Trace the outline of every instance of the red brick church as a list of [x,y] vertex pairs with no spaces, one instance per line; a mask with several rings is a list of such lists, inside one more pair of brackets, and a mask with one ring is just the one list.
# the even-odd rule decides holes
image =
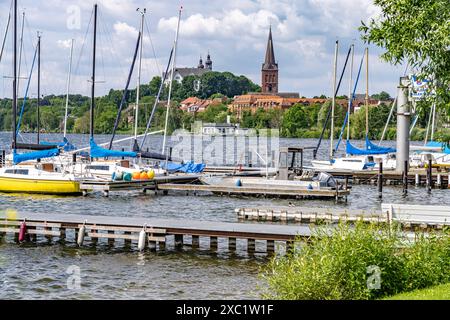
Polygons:
[[278,65],[275,60],[274,49],[273,44],[271,26],[269,32],[269,36],[266,49],[265,60],[262,66],[261,75],[262,73],[262,84],[261,88],[263,93],[278,93]]

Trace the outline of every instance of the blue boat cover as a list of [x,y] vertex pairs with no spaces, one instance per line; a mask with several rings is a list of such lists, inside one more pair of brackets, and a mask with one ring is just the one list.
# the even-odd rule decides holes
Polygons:
[[450,147],[441,142],[433,141],[431,141],[426,144],[427,147],[437,147],[441,148],[443,153],[450,154]]
[[59,155],[59,151],[58,147],[53,149],[45,150],[41,151],[29,152],[30,153],[18,154],[14,149],[13,154],[13,161],[14,165],[18,164],[25,161],[32,160],[47,158],[53,157]]
[[165,168],[167,171],[172,172],[196,173],[199,173],[203,171],[206,165],[204,164],[197,164],[193,162],[189,161],[191,162],[187,162],[184,164],[179,164],[170,162],[167,164],[167,168]]
[[394,152],[396,151],[394,149],[388,148],[382,148],[385,149],[389,149],[393,150],[395,151],[390,151],[373,149],[359,149],[354,146],[347,140],[346,143],[346,154],[353,155],[366,155],[385,154],[390,152]]
[[382,147],[371,142],[367,136],[366,137],[366,150],[372,150],[379,151],[380,154],[385,153],[391,153],[396,152],[396,149],[394,148],[386,147]]
[[92,158],[113,157],[130,157],[134,158],[138,156],[136,152],[131,152],[121,151],[111,150],[103,148],[97,145],[93,139],[92,137],[90,140],[90,155]]
[[60,147],[64,149],[64,151],[71,151],[76,150],[76,147],[72,144],[70,143],[66,137],[64,137],[63,140],[63,142],[54,142],[56,143],[48,142],[40,142],[41,145],[54,145]]

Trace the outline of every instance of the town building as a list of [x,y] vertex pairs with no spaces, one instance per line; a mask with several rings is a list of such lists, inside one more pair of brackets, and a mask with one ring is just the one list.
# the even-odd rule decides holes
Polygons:
[[[179,83],[181,83],[185,77],[190,76],[201,76],[204,74],[213,70],[212,68],[213,62],[211,59],[210,53],[208,51],[207,58],[204,65],[201,55],[197,67],[177,68],[175,68],[174,73],[174,80],[178,82]],[[165,81],[166,85],[170,82],[170,78],[171,72],[170,70]],[[163,80],[165,76],[165,72],[163,72],[162,76]]]
[[202,99],[195,97],[190,97],[180,102],[180,109],[187,112],[193,113],[204,112],[209,106],[214,105],[218,105],[226,103],[227,98],[225,97],[221,98],[207,99]]

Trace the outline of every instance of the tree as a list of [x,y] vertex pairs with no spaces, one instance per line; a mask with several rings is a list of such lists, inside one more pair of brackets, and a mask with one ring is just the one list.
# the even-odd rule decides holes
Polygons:
[[282,130],[281,135],[288,137],[298,137],[298,130],[303,128],[307,128],[309,126],[307,113],[305,111],[305,107],[301,105],[297,104],[290,108],[284,115],[282,125]]
[[391,99],[390,94],[384,91],[381,91],[381,92],[377,94],[374,94],[370,97],[373,99],[384,101],[392,100]]
[[362,38],[368,43],[373,43],[385,49],[385,51],[381,56],[384,60],[393,64],[408,63],[411,69],[419,71],[419,78],[433,78],[431,85],[436,91],[436,95],[444,106],[450,101],[450,91],[448,90],[450,83],[450,8],[449,0],[429,0],[425,1],[409,0],[374,0],[375,5],[381,8],[382,14],[380,18],[372,19],[368,24],[362,23],[359,29],[362,33]]

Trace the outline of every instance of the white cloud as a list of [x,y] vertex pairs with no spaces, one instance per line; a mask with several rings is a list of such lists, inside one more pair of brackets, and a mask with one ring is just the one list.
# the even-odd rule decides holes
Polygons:
[[[214,69],[242,74],[259,84],[261,64],[263,60],[269,25],[272,25],[276,58],[280,67],[280,89],[284,91],[296,91],[307,96],[319,95],[330,91],[330,72],[333,58],[334,42],[337,37],[341,43],[339,61],[341,67],[349,46],[354,40],[357,50],[357,62],[364,47],[357,29],[361,20],[366,21],[379,14],[379,10],[371,0],[220,0],[191,0],[184,3],[177,60],[178,66],[196,66],[200,55],[204,56],[210,50]],[[71,38],[76,39],[74,51],[74,72],[73,91],[89,95],[87,80],[90,76],[92,28],[86,33],[94,2],[99,2],[98,76],[108,82],[98,85],[97,94],[106,94],[110,88],[122,88],[125,83],[138,32],[140,15],[135,8],[147,6],[147,22],[156,54],[155,59],[146,27],[145,29],[144,48],[143,81],[148,81],[165,67],[174,37],[180,1],[94,0],[49,0],[45,1],[21,0],[20,6],[26,8],[28,24],[25,33],[25,46],[24,59],[30,67],[32,54],[31,40],[35,42],[36,29],[43,31],[43,72],[49,72],[42,85],[43,89],[50,93],[64,93],[70,43]],[[381,62],[377,57],[382,50],[371,46],[370,70],[371,92],[384,90],[394,94],[398,76],[404,71]],[[65,9],[69,6],[79,6],[81,14],[81,30],[67,30],[67,14]],[[11,44],[8,40],[5,57],[0,66],[1,76],[10,74],[11,64]],[[0,33],[4,30],[10,1],[0,1]],[[11,95],[10,81],[2,77],[0,96]]]

